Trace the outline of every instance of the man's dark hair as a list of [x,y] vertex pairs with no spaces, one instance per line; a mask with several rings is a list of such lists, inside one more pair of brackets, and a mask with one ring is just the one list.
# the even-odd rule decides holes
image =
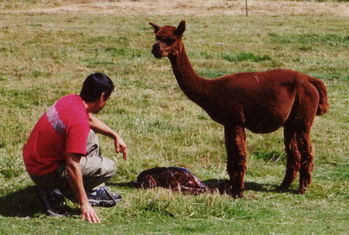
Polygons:
[[80,95],[83,100],[87,102],[93,102],[98,100],[103,92],[105,93],[105,100],[110,96],[114,89],[114,86],[112,80],[106,75],[102,73],[95,73],[90,75],[84,80],[83,86],[81,90]]

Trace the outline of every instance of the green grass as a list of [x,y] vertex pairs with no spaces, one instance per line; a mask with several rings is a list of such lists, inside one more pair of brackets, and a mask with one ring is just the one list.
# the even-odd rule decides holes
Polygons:
[[[292,184],[290,192],[280,194],[274,190],[281,182],[285,169],[285,159],[282,130],[266,135],[247,134],[249,157],[245,180],[246,184],[245,199],[233,200],[226,195],[210,194],[195,196],[185,196],[162,189],[152,190],[141,190],[130,188],[125,183],[135,179],[142,170],[157,166],[177,166],[186,167],[206,183],[216,184],[228,178],[226,171],[226,157],[222,126],[214,122],[197,106],[184,96],[174,78],[168,59],[156,60],[150,52],[154,40],[153,31],[147,22],[176,25],[185,17],[175,15],[159,16],[142,15],[66,14],[15,13],[0,13],[0,107],[2,111],[0,122],[0,234],[30,233],[53,234],[101,234],[182,234],[186,233],[193,234],[267,234],[271,233],[286,234],[347,234],[349,213],[349,178],[348,171],[349,159],[349,59],[348,18],[328,15],[258,16],[186,16],[187,28],[184,38],[186,49],[193,66],[197,73],[210,79],[231,73],[246,71],[260,71],[282,67],[297,70],[322,79],[327,85],[331,107],[329,113],[315,119],[312,131],[315,159],[313,182],[304,196],[294,194],[299,182]],[[21,155],[23,145],[40,115],[60,97],[70,93],[78,93],[86,76],[95,71],[104,72],[112,78],[116,86],[112,99],[98,117],[119,132],[129,147],[129,159],[125,162],[113,152],[113,143],[102,136],[101,141],[104,155],[117,160],[118,172],[107,185],[114,191],[120,192],[124,198],[123,202],[113,208],[96,208],[103,223],[99,226],[80,221],[78,205],[68,202],[72,215],[62,218],[48,218],[41,213],[33,184],[25,171]],[[61,5],[68,1],[49,3],[42,1],[22,1],[16,6],[11,1],[0,1],[1,9],[31,9],[36,7]]]
[[245,61],[258,62],[267,60],[271,60],[271,58],[270,57],[266,55],[262,56],[257,56],[252,53],[248,53],[242,52],[244,53],[232,54],[222,54],[221,56],[223,59],[228,61],[231,62]]

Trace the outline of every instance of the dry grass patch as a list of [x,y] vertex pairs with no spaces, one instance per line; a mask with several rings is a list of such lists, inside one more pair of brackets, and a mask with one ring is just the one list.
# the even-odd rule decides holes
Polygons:
[[[245,15],[245,1],[241,0],[237,1],[221,0],[195,0],[191,1],[181,0],[161,0],[157,1],[141,0],[124,0],[112,1],[108,0],[92,1],[59,1],[55,0],[48,4],[43,1],[34,1],[35,4],[24,3],[20,4],[16,3],[8,4],[3,3],[1,9],[0,13],[57,13],[61,14],[72,13],[104,14],[119,15],[157,15],[161,16],[174,15],[179,15],[186,16],[190,15],[201,16],[218,16],[222,15],[226,16]],[[327,15],[344,17],[349,15],[349,2],[315,2],[309,1],[305,2],[291,1],[276,1],[248,0],[249,15]]]

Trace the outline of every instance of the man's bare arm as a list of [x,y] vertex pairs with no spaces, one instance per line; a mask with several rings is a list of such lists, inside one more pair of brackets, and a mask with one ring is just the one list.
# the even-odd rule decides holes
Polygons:
[[92,207],[89,202],[83,185],[83,181],[82,174],[79,163],[80,160],[80,156],[76,154],[71,153],[67,153],[66,160],[66,168],[68,175],[68,181],[80,204],[81,213],[83,221],[85,218],[90,223],[100,223],[100,220],[98,216]]
[[89,121],[91,129],[92,129],[96,132],[110,137],[114,139],[116,153],[123,153],[123,157],[126,161],[127,157],[127,147],[126,145],[120,136],[108,126],[100,120],[94,116],[90,114],[90,118]]

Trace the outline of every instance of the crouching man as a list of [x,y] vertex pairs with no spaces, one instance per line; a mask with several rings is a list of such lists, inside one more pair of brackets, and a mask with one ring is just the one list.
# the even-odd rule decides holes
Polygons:
[[47,214],[54,216],[66,213],[64,205],[64,195],[71,200],[79,202],[82,218],[87,220],[91,223],[100,223],[99,218],[92,206],[112,206],[121,200],[121,196],[110,192],[103,183],[114,175],[116,170],[114,162],[107,158],[102,157],[99,146],[97,132],[110,137],[114,140],[116,153],[123,153],[123,158],[127,160],[127,146],[118,134],[105,124],[90,113],[96,114],[103,109],[114,89],[113,83],[109,77],[99,72],[88,76],[84,82],[80,95],[68,95],[61,98],[42,115],[32,131],[28,140],[23,149],[23,157],[26,169],[32,179],[38,187],[39,196]]

